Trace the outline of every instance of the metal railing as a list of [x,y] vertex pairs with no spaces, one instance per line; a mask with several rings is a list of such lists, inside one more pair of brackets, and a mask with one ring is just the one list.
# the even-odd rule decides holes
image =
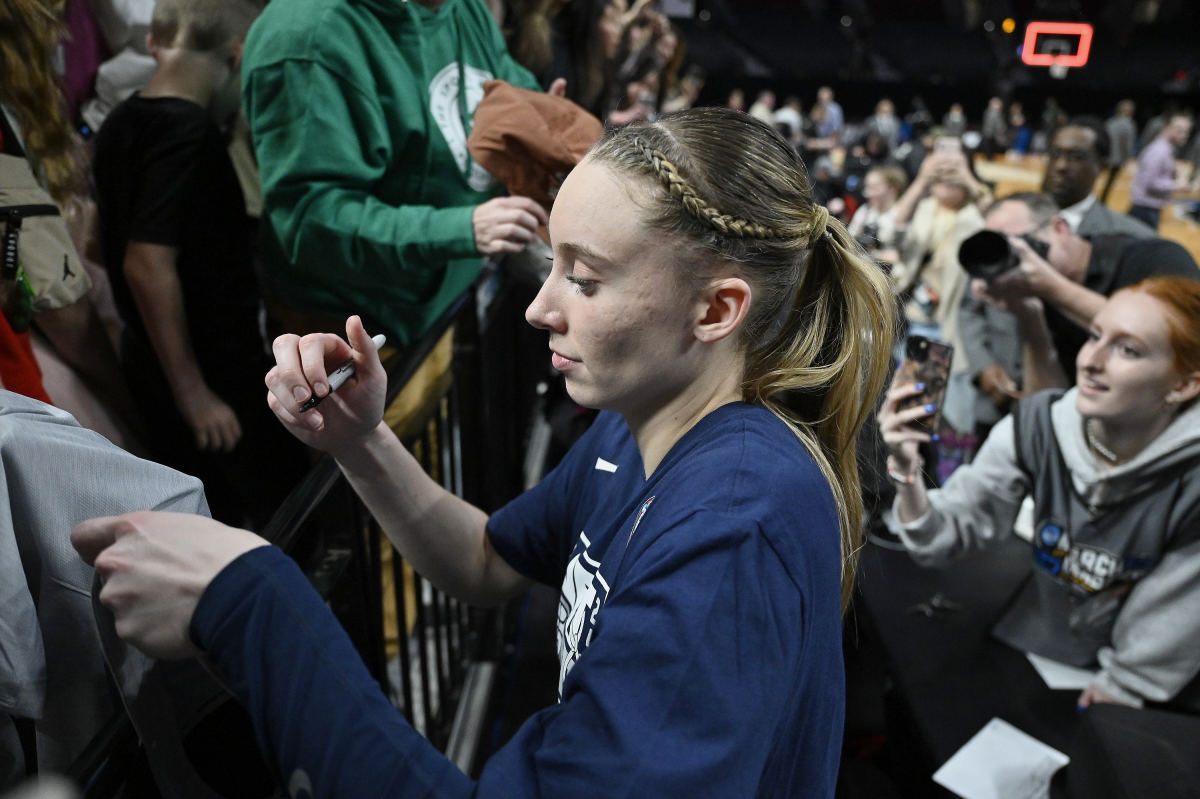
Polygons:
[[[346,629],[371,672],[391,700],[415,728],[468,772],[472,771],[483,717],[504,644],[503,611],[472,608],[443,593],[409,567],[347,484],[330,457],[323,457],[280,508],[263,535],[297,559]],[[510,325],[525,325],[508,287],[494,274],[486,274],[475,288],[457,299],[389,374],[389,402],[408,384],[447,330],[454,327],[453,377],[426,424],[405,444],[430,476],[449,491],[489,510],[523,489],[524,440],[520,394],[517,347]],[[393,598],[390,617],[385,611],[384,572],[389,562]]]
[[[416,728],[467,773],[475,771],[490,693],[496,681],[505,640],[504,611],[470,608],[440,591],[406,565],[329,456],[321,456],[286,499],[261,534],[294,558],[338,618],[386,695]],[[486,272],[477,285],[459,298],[389,372],[388,403],[408,384],[445,333],[454,327],[454,353],[448,390],[439,397],[428,421],[406,444],[428,473],[448,490],[489,511],[523,490],[527,411],[536,405],[532,380],[522,367],[520,328],[524,326],[518,287],[502,282],[496,272]],[[137,735],[123,713],[101,732],[67,772],[89,797],[112,796],[122,777],[111,772],[128,768]],[[384,585],[394,585],[394,623],[389,626],[394,657],[389,657],[389,627],[384,606]]]

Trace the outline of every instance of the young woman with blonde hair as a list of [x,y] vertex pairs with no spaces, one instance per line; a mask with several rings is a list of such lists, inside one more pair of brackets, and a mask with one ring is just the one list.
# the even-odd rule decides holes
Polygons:
[[[530,323],[548,332],[551,359],[575,401],[604,412],[542,483],[490,516],[434,485],[381,421],[385,377],[358,317],[347,320],[348,343],[333,335],[277,338],[268,400],[279,419],[301,439],[333,454],[351,483],[413,566],[452,595],[482,604],[502,603],[536,580],[562,586],[559,617],[560,702],[535,714],[472,782],[420,739],[388,705],[293,563],[252,535],[192,518],[145,515],[88,521],[76,529],[73,540],[107,580],[102,600],[115,607],[123,636],[152,652],[177,655],[202,649],[219,664],[254,717],[262,744],[285,777],[303,772],[315,796],[349,797],[387,792],[432,796],[832,796],[840,754],[844,697],[840,613],[850,588],[862,522],[854,439],[887,377],[894,307],[886,277],[812,198],[799,157],[778,132],[746,115],[723,109],[698,109],[610,132],[564,181],[551,217],[554,269],[526,313]],[[353,357],[358,375],[313,411],[299,413],[299,402],[328,393],[327,367]],[[147,541],[163,555],[127,555]]]

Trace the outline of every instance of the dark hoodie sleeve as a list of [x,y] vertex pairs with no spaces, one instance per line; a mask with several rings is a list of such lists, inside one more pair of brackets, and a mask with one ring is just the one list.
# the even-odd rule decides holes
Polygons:
[[[779,602],[780,592],[798,591],[785,563],[733,518],[690,514],[658,535],[605,606],[603,628],[571,673],[561,703],[538,713],[490,760],[477,783],[469,779],[412,728],[387,701],[343,631],[293,561],[276,548],[262,547],[245,554],[221,572],[204,593],[192,621],[192,638],[209,656],[250,715],[261,747],[291,795],[322,799],[396,796],[436,798],[604,796],[619,799],[647,796],[725,797],[753,795],[770,767],[779,786],[767,794],[785,795],[782,781],[801,768],[828,781],[813,793],[832,792],[842,708],[838,636],[814,637],[802,608],[808,601]],[[794,764],[768,762],[782,734],[803,754]],[[820,707],[789,721],[781,733],[785,709],[813,705]],[[823,699],[808,704],[795,697],[819,684]]]
[[408,724],[388,701],[366,669],[350,641],[295,563],[276,547],[261,547],[243,555],[219,574],[204,593],[192,620],[191,637],[214,660],[231,690],[248,709],[262,752],[274,763],[290,795],[349,799],[371,796],[467,797],[474,791],[471,781]]

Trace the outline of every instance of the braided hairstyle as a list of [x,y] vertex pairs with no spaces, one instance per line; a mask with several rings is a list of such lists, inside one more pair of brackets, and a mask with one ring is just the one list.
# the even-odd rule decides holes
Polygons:
[[689,271],[680,278],[698,286],[729,273],[729,266],[752,286],[752,302],[738,340],[744,352],[743,399],[769,408],[799,436],[828,480],[839,512],[843,556],[842,589],[843,607],[849,600],[862,532],[863,511],[856,453],[857,433],[873,411],[888,378],[892,342],[896,332],[896,311],[887,277],[825,209],[814,202],[804,166],[794,149],[773,128],[741,112],[714,107],[698,108],[607,132],[587,158],[658,187],[647,209],[647,224],[681,241],[691,250],[678,260]]

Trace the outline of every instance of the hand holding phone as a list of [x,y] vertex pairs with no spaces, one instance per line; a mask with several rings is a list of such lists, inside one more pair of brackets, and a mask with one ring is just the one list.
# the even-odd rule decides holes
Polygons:
[[905,343],[905,356],[896,374],[893,385],[898,386],[920,384],[924,387],[917,393],[897,402],[897,410],[904,410],[918,406],[932,408],[929,413],[915,420],[910,426],[929,434],[937,432],[948,381],[953,353],[953,347],[945,342],[923,336],[909,336]]

